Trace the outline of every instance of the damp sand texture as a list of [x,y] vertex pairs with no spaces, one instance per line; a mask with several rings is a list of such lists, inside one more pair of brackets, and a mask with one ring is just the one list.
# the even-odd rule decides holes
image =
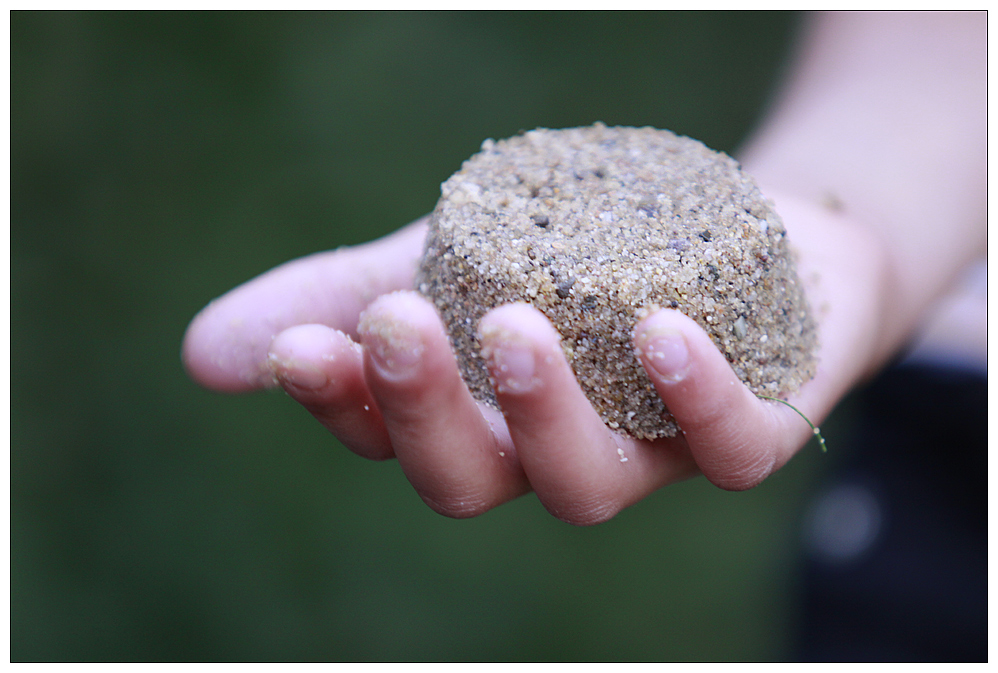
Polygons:
[[558,130],[539,129],[497,142],[490,140],[442,185],[442,195],[432,215],[425,250],[417,275],[416,288],[433,302],[446,326],[465,382],[477,399],[496,407],[496,398],[477,340],[478,321],[486,311],[509,302],[529,302],[547,316],[562,336],[562,348],[585,394],[608,427],[645,440],[675,435],[679,429],[638,360],[632,342],[634,325],[650,310],[673,307],[696,321],[711,337],[740,379],[756,394],[778,397],[794,392],[815,373],[816,330],[780,217],[735,161],[695,140],[652,128],[596,126]]

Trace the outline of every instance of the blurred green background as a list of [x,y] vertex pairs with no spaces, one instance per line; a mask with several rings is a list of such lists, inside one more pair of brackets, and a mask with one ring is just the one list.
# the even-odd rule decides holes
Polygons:
[[473,520],[447,520],[423,506],[395,463],[369,463],[349,453],[280,392],[229,397],[200,390],[184,376],[178,354],[186,323],[209,299],[289,258],[377,237],[431,210],[443,181],[488,137],[503,138],[523,129],[604,123],[666,127],[731,152],[756,121],[788,51],[799,17],[780,13],[524,14],[452,13],[13,13],[11,17],[11,659],[567,660],[778,659],[787,656],[793,619],[795,528],[802,499],[828,461],[812,445],[765,485],[744,494],[722,493],[700,478],[662,491],[603,525],[585,530],[559,523],[531,495]]

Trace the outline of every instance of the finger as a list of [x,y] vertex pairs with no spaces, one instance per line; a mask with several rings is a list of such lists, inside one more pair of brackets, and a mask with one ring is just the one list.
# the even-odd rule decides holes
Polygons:
[[343,333],[322,325],[301,325],[284,330],[273,341],[268,356],[268,363],[275,378],[288,394],[303,406],[349,449],[367,459],[382,460],[394,457],[390,439],[375,401],[364,380],[362,348]]
[[807,428],[788,408],[758,399],[742,384],[708,336],[694,321],[676,311],[661,310],[644,319],[635,328],[635,345],[644,366],[661,397],[681,428],[695,460],[703,473],[714,485],[731,490],[743,490],[755,486],[788,460],[796,447],[805,441]]
[[580,388],[561,348],[559,335],[542,313],[527,304],[515,304],[498,308],[485,315],[480,324],[480,338],[511,437],[531,485],[546,508],[557,517],[572,524],[589,525],[604,521],[663,485],[695,474],[695,466],[682,441],[641,442],[613,432],[603,423]]
[[365,372],[367,381],[380,409],[397,457],[407,477],[425,502],[436,511],[452,517],[474,516],[526,492],[529,488],[498,412],[482,409],[474,400],[461,378],[444,329],[432,305],[415,292],[398,292],[378,298],[362,315],[359,329],[365,349]]
[[191,322],[184,337],[182,358],[189,375],[202,386],[225,392],[242,392],[261,388],[274,383],[265,358],[273,338],[286,328],[301,324],[323,324],[354,336],[358,317],[365,306],[378,295],[398,289],[411,287],[426,230],[425,220],[420,220],[387,237],[365,245],[316,254],[286,263],[234,289],[206,306]]

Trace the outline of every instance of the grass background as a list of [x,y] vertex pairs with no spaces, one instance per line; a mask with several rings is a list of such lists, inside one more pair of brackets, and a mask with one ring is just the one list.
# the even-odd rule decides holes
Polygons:
[[810,447],[761,487],[741,494],[721,492],[701,478],[663,490],[604,525],[582,530],[555,521],[531,495],[473,520],[448,520],[424,507],[394,463],[372,464],[350,454],[280,392],[228,397],[200,390],[183,374],[178,349],[187,322],[209,299],[289,258],[377,237],[431,210],[443,181],[488,137],[503,138],[523,129],[603,123],[665,127],[731,152],[756,122],[788,52],[798,16],[779,13],[456,13],[13,13],[11,17],[11,660],[492,660],[780,659],[787,656],[794,617],[795,532],[802,499],[829,460]]

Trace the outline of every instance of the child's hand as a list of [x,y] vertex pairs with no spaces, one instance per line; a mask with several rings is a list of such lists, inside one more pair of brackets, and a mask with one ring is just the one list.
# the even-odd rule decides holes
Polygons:
[[[427,228],[419,221],[387,238],[356,248],[315,255],[283,265],[214,301],[193,320],[184,341],[184,360],[191,377],[207,387],[230,392],[259,389],[276,381],[350,449],[371,460],[397,457],[411,483],[431,508],[450,517],[475,516],[533,489],[552,515],[581,526],[602,522],[661,487],[701,472],[723,489],[750,489],[784,464],[812,435],[808,425],[788,407],[758,399],[739,381],[707,335],[693,321],[674,311],[662,310],[636,325],[635,343],[653,383],[684,432],[675,438],[646,442],[616,433],[603,424],[578,386],[558,344],[558,334],[540,311],[521,303],[497,308],[482,318],[480,333],[502,412],[474,401],[461,379],[443,327],[431,304],[409,289]],[[816,206],[777,197],[793,245],[801,251],[801,273],[820,324],[819,373],[791,401],[814,421],[820,421],[846,391],[885,354],[877,351],[889,284],[877,242],[861,229]]]

